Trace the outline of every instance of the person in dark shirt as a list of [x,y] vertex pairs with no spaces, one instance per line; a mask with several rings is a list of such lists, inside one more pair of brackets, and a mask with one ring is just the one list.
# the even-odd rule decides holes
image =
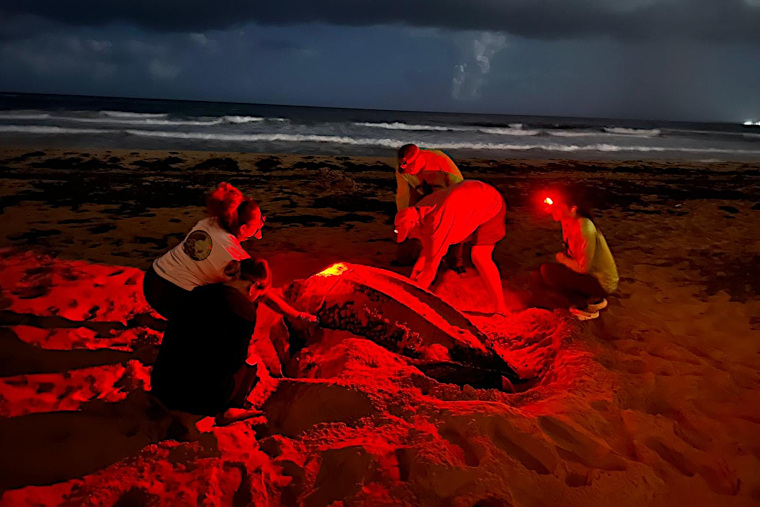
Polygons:
[[286,316],[316,322],[315,316],[294,309],[271,290],[271,276],[266,260],[246,259],[240,263],[240,275],[228,283],[204,285],[193,289],[178,314],[169,320],[151,376],[152,393],[169,409],[210,416],[225,414],[228,410],[245,408],[245,398],[258,380],[254,368],[246,363],[249,343],[255,328],[258,304],[262,301]]

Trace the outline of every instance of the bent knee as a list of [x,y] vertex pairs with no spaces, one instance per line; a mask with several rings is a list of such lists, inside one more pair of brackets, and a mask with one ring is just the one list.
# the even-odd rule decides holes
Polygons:
[[543,281],[548,283],[552,278],[551,274],[552,268],[552,264],[545,263],[540,265],[539,269],[539,273],[540,277]]

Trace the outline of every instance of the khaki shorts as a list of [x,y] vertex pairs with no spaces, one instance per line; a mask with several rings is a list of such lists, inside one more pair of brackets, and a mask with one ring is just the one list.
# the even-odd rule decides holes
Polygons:
[[474,245],[494,245],[503,239],[506,235],[506,202],[502,201],[501,208],[495,216],[477,228],[471,237]]

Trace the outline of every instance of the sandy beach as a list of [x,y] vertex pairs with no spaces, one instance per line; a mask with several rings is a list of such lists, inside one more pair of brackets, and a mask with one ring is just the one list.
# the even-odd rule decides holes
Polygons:
[[[262,312],[248,362],[258,362],[262,379],[249,398],[265,415],[220,427],[210,418],[199,421],[197,434],[178,435],[175,419],[145,394],[164,322],[151,312],[141,293],[141,277],[154,259],[178,243],[203,215],[204,192],[221,181],[230,182],[258,201],[267,219],[263,238],[245,243],[251,254],[269,260],[277,286],[308,277],[337,261],[364,264],[408,274],[409,268],[393,268],[394,158],[304,156],[240,153],[46,149],[42,146],[0,149],[0,442],[0,503],[7,505],[266,505],[639,506],[643,505],[744,506],[760,502],[760,163],[652,161],[457,160],[464,176],[494,184],[509,201],[508,234],[495,250],[511,312],[507,317],[483,315],[486,294],[471,267],[464,275],[442,272],[433,291],[471,318],[500,351],[533,366],[541,377],[536,386],[516,394],[437,383],[395,354],[370,341],[336,333],[301,350],[297,365],[281,365],[267,337],[276,331],[272,315]],[[531,271],[563,248],[559,225],[536,210],[537,195],[556,182],[584,183],[597,208],[595,221],[606,237],[621,273],[620,287],[599,319],[579,323],[565,310],[547,311],[525,305]],[[275,378],[285,368],[291,378]]]

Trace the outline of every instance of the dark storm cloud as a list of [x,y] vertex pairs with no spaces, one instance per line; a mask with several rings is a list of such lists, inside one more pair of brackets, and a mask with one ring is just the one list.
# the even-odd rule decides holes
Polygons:
[[125,22],[159,31],[200,31],[225,28],[247,22],[278,25],[288,25],[314,22],[352,26],[392,24],[460,30],[479,30],[502,31],[529,38],[550,39],[604,36],[626,39],[690,39],[760,43],[760,0],[392,0],[368,2],[352,0],[278,0],[273,2],[254,0],[142,0],[109,2],[101,0],[6,0],[3,7],[8,13],[30,14],[71,24],[95,26],[108,23]]

